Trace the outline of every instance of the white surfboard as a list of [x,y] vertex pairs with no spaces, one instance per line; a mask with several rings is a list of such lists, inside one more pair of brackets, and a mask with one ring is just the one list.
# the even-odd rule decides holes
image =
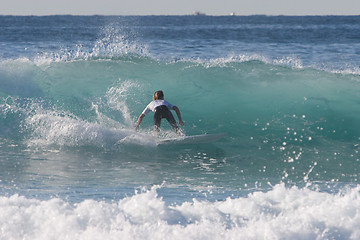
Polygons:
[[226,136],[226,134],[224,133],[221,133],[217,134],[205,134],[199,135],[185,136],[181,136],[174,138],[159,139],[157,142],[159,145],[166,144],[194,144],[207,143],[214,142]]

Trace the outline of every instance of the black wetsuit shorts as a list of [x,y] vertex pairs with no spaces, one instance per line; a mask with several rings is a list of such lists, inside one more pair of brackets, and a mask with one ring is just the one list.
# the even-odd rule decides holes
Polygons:
[[167,118],[166,119],[174,129],[174,130],[178,130],[178,127],[172,113],[170,111],[165,105],[161,105],[161,106],[156,107],[154,111],[154,118],[153,116],[154,122],[154,127],[156,131],[159,131],[160,126],[162,117],[163,118]]

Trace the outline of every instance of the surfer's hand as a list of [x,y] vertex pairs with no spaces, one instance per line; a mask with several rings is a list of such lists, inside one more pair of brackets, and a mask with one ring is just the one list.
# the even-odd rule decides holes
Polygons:
[[184,122],[181,120],[179,120],[179,125],[182,126],[184,125]]

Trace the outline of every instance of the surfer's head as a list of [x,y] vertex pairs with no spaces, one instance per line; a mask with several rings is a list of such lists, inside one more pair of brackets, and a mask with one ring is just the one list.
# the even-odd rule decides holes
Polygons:
[[160,91],[156,91],[153,96],[153,100],[163,100],[164,99],[164,95],[162,90],[158,90]]

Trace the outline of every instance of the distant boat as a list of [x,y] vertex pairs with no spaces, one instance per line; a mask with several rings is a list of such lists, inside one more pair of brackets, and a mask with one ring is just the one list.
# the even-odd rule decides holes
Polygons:
[[235,16],[236,15],[235,12],[231,12],[230,15],[231,16]]
[[207,14],[197,11],[196,11],[192,14],[195,16],[204,16]]

